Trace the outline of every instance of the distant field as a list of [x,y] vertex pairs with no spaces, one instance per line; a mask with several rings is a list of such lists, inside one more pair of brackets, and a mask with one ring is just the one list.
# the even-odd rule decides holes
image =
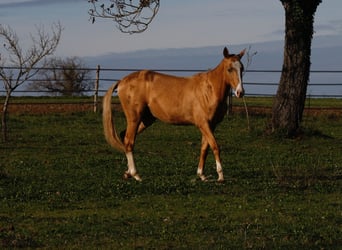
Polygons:
[[[90,112],[74,112],[70,113],[32,114],[11,114],[9,121],[9,143],[0,145],[0,248],[89,249],[207,249],[339,249],[341,245],[342,223],[341,209],[342,173],[342,116],[307,116],[303,123],[306,133],[302,138],[293,140],[268,136],[263,133],[268,117],[261,115],[250,115],[250,129],[248,129],[245,116],[236,114],[224,120],[215,133],[222,150],[222,158],[226,181],[222,184],[216,183],[216,174],[214,160],[210,151],[206,169],[211,181],[204,183],[195,178],[200,146],[200,134],[195,128],[174,126],[157,123],[138,137],[135,154],[137,167],[143,179],[142,183],[121,180],[126,166],[125,157],[108,146],[102,135],[101,115]],[[122,113],[118,113],[118,128],[124,128]]]

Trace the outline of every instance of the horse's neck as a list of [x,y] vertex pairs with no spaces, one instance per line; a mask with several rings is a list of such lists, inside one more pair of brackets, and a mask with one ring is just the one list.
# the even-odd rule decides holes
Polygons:
[[220,63],[217,67],[212,70],[207,72],[207,80],[208,82],[212,87],[214,91],[215,95],[218,99],[220,101],[225,100],[227,97],[228,92],[230,88],[225,82],[223,76],[223,65]]

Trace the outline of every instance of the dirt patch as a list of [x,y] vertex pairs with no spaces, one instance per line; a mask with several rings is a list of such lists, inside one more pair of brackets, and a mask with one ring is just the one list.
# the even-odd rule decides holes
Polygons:
[[13,103],[11,104],[10,104],[8,109],[9,113],[22,114],[38,114],[61,113],[66,113],[79,112],[94,111],[94,104],[92,103],[25,103],[27,104],[19,103]]
[[[304,115],[319,116],[319,115],[334,116],[338,116],[342,115],[342,107],[340,108],[322,108],[313,107],[309,108],[305,108],[304,111]],[[250,106],[248,108],[248,113],[251,114],[256,115],[260,115],[271,114],[272,112],[272,108],[270,107]],[[243,107],[233,107],[233,112],[245,112],[245,108]]]

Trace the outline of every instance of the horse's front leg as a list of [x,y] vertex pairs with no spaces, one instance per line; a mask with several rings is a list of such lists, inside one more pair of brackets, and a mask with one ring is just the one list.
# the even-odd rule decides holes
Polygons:
[[222,167],[220,157],[220,151],[218,145],[214,136],[211,129],[210,128],[209,124],[203,124],[199,127],[202,134],[206,139],[212,150],[215,158],[216,164],[216,168],[218,176],[218,180],[219,182],[223,182],[224,180]]
[[204,167],[205,163],[208,153],[208,149],[209,145],[205,137],[203,135],[202,137],[201,148],[199,162],[197,172],[198,177],[203,181],[207,181],[207,179],[203,172],[204,172]]

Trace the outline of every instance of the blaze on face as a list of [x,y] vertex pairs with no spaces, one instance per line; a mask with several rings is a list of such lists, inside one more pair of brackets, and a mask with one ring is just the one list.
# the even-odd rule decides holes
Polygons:
[[234,70],[237,74],[238,79],[238,83],[235,88],[234,91],[235,96],[239,98],[244,96],[244,90],[242,81],[242,77],[243,69],[244,69],[243,64],[239,61],[234,61],[232,64],[232,69],[229,70]]

